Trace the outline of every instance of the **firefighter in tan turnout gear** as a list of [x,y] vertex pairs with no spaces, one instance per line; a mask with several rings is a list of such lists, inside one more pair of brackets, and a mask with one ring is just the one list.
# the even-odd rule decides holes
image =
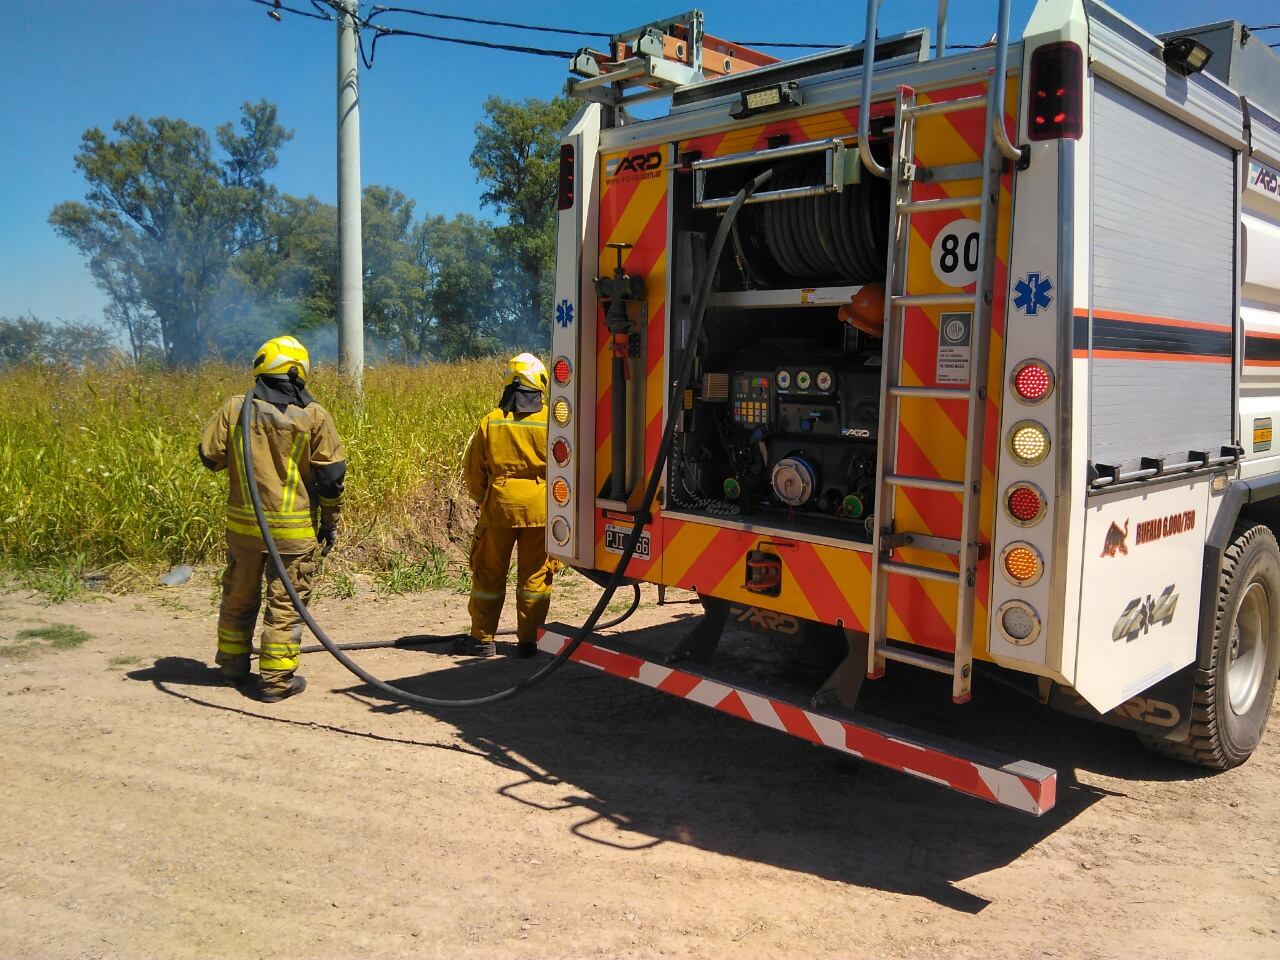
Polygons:
[[[309,353],[297,339],[285,335],[266,342],[255,355],[250,443],[258,487],[269,528],[300,596],[309,599],[318,542],[321,555],[327,555],[336,542],[346,466],[343,447],[330,414],[311,398],[304,385],[309,372]],[[198,450],[202,463],[211,470],[229,472],[226,532],[228,552],[218,624],[216,661],[227,679],[235,684],[249,677],[251,644],[262,600],[264,573],[266,581],[266,610],[260,644],[260,700],[273,703],[302,692],[306,681],[297,675],[302,623],[270,561],[255,517],[241,454],[240,417],[244,396],[234,396],[225,401],[206,427]]]
[[481,507],[471,553],[472,588],[469,606],[472,631],[455,642],[454,652],[488,657],[496,652],[494,638],[505,597],[507,575],[513,550],[517,551],[517,655],[527,657],[536,653],[537,629],[545,622],[552,592],[552,581],[559,564],[548,558],[545,543],[547,443],[547,414],[544,399],[549,383],[546,368],[538,358],[526,352],[509,360],[500,404],[482,419],[469,443],[464,458],[464,476],[470,496]]

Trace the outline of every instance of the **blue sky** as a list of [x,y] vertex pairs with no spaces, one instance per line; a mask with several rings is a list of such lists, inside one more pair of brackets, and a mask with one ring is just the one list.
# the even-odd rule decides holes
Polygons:
[[[335,193],[334,25],[293,17],[276,24],[251,0],[3,0],[5,23],[0,49],[8,87],[0,109],[0,317],[32,312],[39,317],[97,320],[103,303],[79,254],[51,231],[46,216],[58,201],[82,198],[85,188],[72,163],[82,131],[128,115],[180,117],[209,128],[235,117],[242,102],[266,97],[279,105],[281,121],[295,133],[273,178],[282,191],[334,201]],[[482,102],[488,95],[548,97],[560,91],[566,75],[564,62],[395,37],[381,43],[375,68],[362,74],[362,169],[364,183],[394,185],[416,200],[419,213],[481,213],[478,188],[467,160]],[[708,32],[734,40],[859,42],[864,22],[863,4],[822,0],[802,4],[760,0],[703,0]],[[420,9],[610,32],[687,9],[693,0],[644,0],[611,6],[552,0],[385,0]],[[1253,24],[1280,20],[1274,0],[1115,0],[1118,10],[1156,32],[1232,17]],[[410,29],[570,50],[587,40],[401,17],[396,22]],[[951,0],[950,42],[982,42],[994,29],[995,0]],[[935,5],[929,0],[892,0],[884,5],[881,33],[932,25]],[[1034,0],[1014,0],[1013,30],[1019,33]]]

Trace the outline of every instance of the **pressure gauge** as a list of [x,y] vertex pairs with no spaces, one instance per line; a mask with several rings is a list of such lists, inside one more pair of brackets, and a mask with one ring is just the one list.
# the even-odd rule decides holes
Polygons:
[[801,390],[808,390],[811,384],[811,376],[809,372],[801,370],[797,373],[795,378],[797,388]]
[[828,371],[824,370],[817,373],[816,378],[816,385],[819,390],[825,392],[830,390],[832,385],[832,374]]
[[776,377],[776,384],[779,389],[785,390],[789,388],[791,384],[791,376],[790,371],[782,370],[777,372]]

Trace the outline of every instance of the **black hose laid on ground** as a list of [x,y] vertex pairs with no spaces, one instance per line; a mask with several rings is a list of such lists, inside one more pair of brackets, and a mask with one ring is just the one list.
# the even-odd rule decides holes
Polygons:
[[655,461],[623,550],[600,598],[583,624],[574,631],[571,638],[549,663],[510,687],[481,697],[450,699],[423,696],[401,689],[370,674],[333,642],[315,620],[296,590],[266,521],[254,470],[251,445],[252,390],[247,393],[239,417],[242,438],[241,450],[250,498],[270,560],[298,614],[329,653],[360,680],[392,699],[410,706],[434,709],[483,706],[504,700],[527,690],[563,666],[597,626],[618,587],[622,584],[654,501],[674,438],[686,385],[691,375],[698,341],[717,266],[731,227],[746,199],[770,177],[773,170],[766,170],[740,189],[725,212],[708,255],[702,284],[697,288],[691,311],[691,323],[677,377],[672,383],[667,405],[668,415]]
[[[422,634],[405,636],[392,640],[382,640],[336,644],[337,648],[344,651],[394,648],[399,649],[411,649],[423,646],[452,642],[457,638],[453,635],[443,636]],[[615,618],[601,622],[596,625],[596,630],[610,629],[621,624],[630,618],[637,610],[641,601],[641,591],[638,583],[633,583],[633,598],[627,609]],[[327,652],[327,648],[323,644],[301,647],[299,652],[305,654]],[[517,634],[513,627],[495,631],[495,636],[509,636]]]

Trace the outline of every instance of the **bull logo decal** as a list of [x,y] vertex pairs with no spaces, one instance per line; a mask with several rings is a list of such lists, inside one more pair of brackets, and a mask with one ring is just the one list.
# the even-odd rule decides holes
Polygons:
[[1123,530],[1113,521],[1106,534],[1101,555],[1102,558],[1114,557],[1118,554],[1127,556],[1128,550],[1126,541],[1129,529],[1129,520],[1127,517]]

